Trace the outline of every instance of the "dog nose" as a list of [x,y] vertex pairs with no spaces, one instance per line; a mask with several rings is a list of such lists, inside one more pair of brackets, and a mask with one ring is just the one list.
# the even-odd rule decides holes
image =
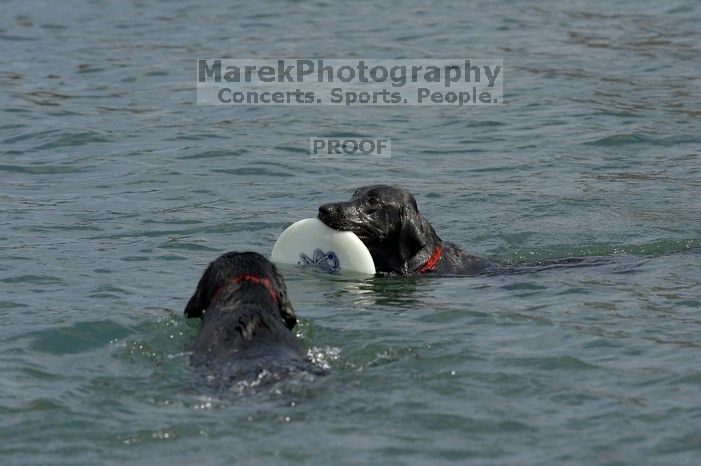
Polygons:
[[319,207],[319,212],[322,216],[323,215],[327,216],[332,214],[334,210],[334,205],[332,204],[325,204]]

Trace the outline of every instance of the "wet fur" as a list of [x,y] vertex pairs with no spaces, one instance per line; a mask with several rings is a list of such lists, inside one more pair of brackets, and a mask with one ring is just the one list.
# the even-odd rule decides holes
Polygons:
[[407,190],[398,186],[375,185],[358,188],[349,201],[323,204],[319,209],[318,218],[328,226],[338,230],[354,232],[368,248],[379,272],[407,275],[416,274],[421,267],[431,257],[437,245],[442,247],[442,256],[430,273],[440,275],[475,275],[493,271],[498,267],[496,264],[463,251],[452,243],[443,241],[436,233],[433,227],[419,211],[414,196]]
[[419,211],[414,197],[406,188],[384,185],[359,187],[349,201],[323,204],[319,209],[318,218],[328,226],[337,230],[354,232],[369,249],[378,272],[405,275],[415,275],[431,256],[438,244],[442,249],[442,256],[430,273],[434,275],[451,275],[464,276],[486,274],[515,274],[565,268],[581,267],[611,263],[611,258],[572,257],[511,266],[504,266],[481,258],[463,251],[453,243],[443,241],[436,233],[433,227]]
[[[259,254],[251,252],[229,252],[219,257],[207,267],[184,311],[188,318],[200,317],[202,321],[199,334],[192,348],[191,363],[205,369],[218,382],[225,384],[237,380],[254,379],[266,373],[276,380],[292,373],[302,371],[318,373],[318,368],[309,362],[303,349],[292,331],[297,321],[295,313],[287,295],[285,283],[275,266]],[[265,286],[247,281],[233,282],[234,277],[249,275],[270,280],[271,288],[275,294],[275,301]]]

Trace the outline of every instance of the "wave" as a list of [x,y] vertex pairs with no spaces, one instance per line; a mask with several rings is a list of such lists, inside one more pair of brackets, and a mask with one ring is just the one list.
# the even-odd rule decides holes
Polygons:
[[547,261],[557,259],[577,257],[595,257],[621,255],[646,256],[657,256],[680,253],[695,250],[701,250],[701,239],[666,239],[648,243],[623,245],[606,243],[595,243],[576,246],[568,245],[561,245],[495,254],[492,259],[502,264],[509,265]]

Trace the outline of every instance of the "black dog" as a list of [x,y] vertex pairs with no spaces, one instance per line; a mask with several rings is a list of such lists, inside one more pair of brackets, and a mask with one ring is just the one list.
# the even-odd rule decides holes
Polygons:
[[184,312],[188,318],[201,317],[202,323],[199,335],[194,345],[191,360],[192,364],[209,369],[216,381],[224,384],[236,379],[257,379],[263,374],[275,381],[293,372],[319,373],[319,369],[308,361],[304,351],[292,332],[297,320],[291,304],[288,298],[284,281],[274,265],[261,255],[253,252],[228,252],[209,264]]
[[348,202],[328,203],[319,207],[318,218],[331,228],[355,233],[369,249],[378,272],[395,273],[404,275],[428,273],[460,275],[473,275],[495,271],[498,266],[488,261],[462,251],[454,244],[442,241],[430,223],[419,213],[415,199],[409,191],[403,188],[383,185],[360,187]]

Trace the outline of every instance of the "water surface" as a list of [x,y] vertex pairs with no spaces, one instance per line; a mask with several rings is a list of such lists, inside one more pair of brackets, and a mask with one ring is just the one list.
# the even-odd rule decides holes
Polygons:
[[[391,2],[258,2],[233,5],[212,2],[9,1],[0,2],[0,214],[0,455],[3,464],[410,464],[697,464],[701,453],[701,262],[699,29],[700,3],[690,0],[605,2],[601,1]],[[285,267],[290,295],[302,322],[296,330],[307,350],[331,375],[310,381],[222,394],[199,384],[186,356],[198,326],[180,315],[205,265],[222,252],[237,249],[269,253],[278,234],[293,221],[314,215],[318,204],[347,197],[357,185],[393,182],[410,188],[440,235],[479,255],[510,264],[575,256],[605,256],[607,265],[492,277],[388,279],[329,275]],[[195,105],[195,59],[205,57],[504,58],[505,106],[486,108],[201,107]],[[311,160],[307,152],[309,136],[378,135],[392,138],[392,159],[380,162]]]

